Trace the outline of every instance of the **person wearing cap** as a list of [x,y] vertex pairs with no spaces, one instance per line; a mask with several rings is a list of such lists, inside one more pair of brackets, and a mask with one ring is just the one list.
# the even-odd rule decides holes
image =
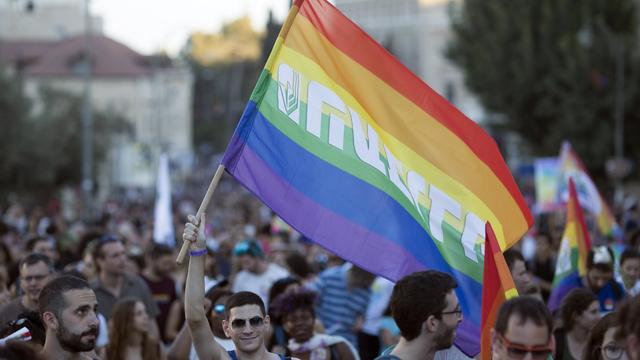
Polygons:
[[282,278],[289,276],[288,271],[282,267],[276,264],[268,262],[265,258],[265,254],[257,240],[249,238],[239,242],[235,247],[233,253],[237,260],[241,269],[236,275],[233,281],[232,292],[248,291],[259,295],[268,308],[268,302],[269,292],[273,283]]
[[619,302],[624,299],[625,295],[624,287],[614,279],[614,255],[611,249],[606,246],[596,246],[589,251],[586,267],[587,269],[586,275],[583,281],[584,286],[592,291],[598,297],[601,313],[607,313],[613,311]]

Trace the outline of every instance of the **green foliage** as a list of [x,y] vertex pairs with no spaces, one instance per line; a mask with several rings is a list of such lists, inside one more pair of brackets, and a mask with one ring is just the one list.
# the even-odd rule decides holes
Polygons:
[[[31,109],[30,103],[22,94],[19,86],[14,79],[0,73],[0,126],[3,130],[0,151],[4,154],[0,159],[0,188],[2,192],[21,192],[34,194],[44,194],[63,185],[77,185],[81,180],[82,124],[82,101],[79,97],[57,90],[46,88],[41,90],[38,111],[34,113]],[[109,140],[115,134],[122,133],[127,129],[126,120],[115,114],[93,111],[94,131],[94,164],[98,164],[104,159]]]
[[640,66],[638,59],[637,9],[633,0],[596,0],[584,1],[562,0],[465,0],[462,11],[453,18],[453,39],[448,54],[463,70],[468,87],[475,93],[488,111],[502,115],[506,128],[519,134],[536,155],[557,155],[562,139],[568,139],[594,173],[602,175],[604,161],[613,156],[614,148],[613,140],[617,55],[624,55],[625,151],[627,157],[639,158],[640,152],[638,110],[640,95],[637,88]]

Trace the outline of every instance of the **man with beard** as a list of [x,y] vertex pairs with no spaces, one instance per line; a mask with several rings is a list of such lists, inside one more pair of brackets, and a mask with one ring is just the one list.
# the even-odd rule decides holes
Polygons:
[[462,320],[462,313],[459,302],[454,290],[457,286],[456,281],[448,274],[432,270],[413,273],[399,280],[394,287],[390,303],[393,318],[400,330],[401,338],[396,347],[387,355],[380,356],[376,360],[433,360],[437,351],[450,348],[453,344],[457,328]]
[[99,323],[97,310],[98,306],[96,295],[87,282],[79,278],[71,276],[62,276],[48,283],[43,289],[39,298],[39,310],[46,328],[46,339],[42,354],[48,359],[88,359],[95,358],[94,348],[98,334]]
[[497,315],[494,327],[491,333],[492,360],[513,359],[548,359],[554,353],[555,347],[554,338],[552,333],[553,321],[550,313],[546,306],[539,300],[532,297],[523,296],[511,299],[502,305]]

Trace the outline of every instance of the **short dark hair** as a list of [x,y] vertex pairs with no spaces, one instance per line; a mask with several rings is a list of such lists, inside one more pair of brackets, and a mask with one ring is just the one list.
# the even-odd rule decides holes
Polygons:
[[91,289],[88,282],[80,278],[73,276],[60,276],[48,283],[42,290],[39,296],[38,304],[39,306],[39,311],[41,315],[45,312],[52,312],[59,318],[62,311],[66,306],[64,294],[69,291],[74,290]]
[[402,337],[409,341],[414,339],[419,336],[422,325],[429,316],[433,315],[439,318],[442,311],[447,307],[446,298],[447,294],[458,286],[454,278],[448,274],[433,270],[412,273],[399,280],[394,287],[390,302],[391,309],[393,318],[398,326],[400,330]]
[[630,335],[634,335],[640,339],[640,321],[637,320],[640,319],[640,295],[636,295],[636,296],[625,301],[618,309],[618,318],[620,326],[619,337],[625,338]]
[[548,336],[550,336],[553,328],[553,320],[550,312],[543,302],[532,296],[520,296],[511,299],[503,303],[499,310],[495,320],[494,329],[497,333],[503,335],[507,332],[509,320],[513,314],[518,315],[520,319],[520,324],[524,324],[528,321],[532,321],[539,326],[546,326],[548,331]]
[[155,243],[153,244],[152,244],[149,250],[149,257],[154,260],[160,258],[158,257],[169,255],[173,255],[173,249],[170,247],[164,244],[159,244]]
[[122,240],[114,236],[106,235],[104,235],[97,239],[94,247],[93,248],[92,255],[94,259],[103,258],[104,254],[102,252],[103,247],[108,244],[113,243],[118,243],[123,244]]
[[25,247],[28,252],[32,252],[38,242],[42,242],[44,241],[48,242],[52,241],[52,238],[48,237],[39,236],[35,236],[27,240]]
[[260,297],[256,294],[252,292],[245,291],[241,291],[234,294],[228,298],[225,304],[225,318],[228,320],[230,317],[230,310],[233,308],[242,306],[247,305],[258,305],[263,316],[265,316],[266,312],[264,303]]
[[635,259],[640,259],[640,254],[637,250],[628,248],[621,253],[619,265],[622,266],[626,260]]
[[565,331],[571,331],[574,325],[574,320],[575,316],[580,314],[586,310],[594,301],[597,302],[598,300],[597,296],[592,291],[585,288],[575,288],[569,292],[563,300],[560,307],[560,313]]
[[18,270],[21,270],[23,266],[27,265],[28,266],[34,265],[43,262],[47,267],[51,273],[54,272],[54,266],[52,260],[47,256],[43,254],[37,253],[30,253],[23,257],[20,261],[18,266]]
[[503,253],[505,260],[510,270],[512,270],[514,265],[516,261],[520,261],[525,262],[525,260],[521,252],[515,249],[511,248],[512,249],[509,249]]

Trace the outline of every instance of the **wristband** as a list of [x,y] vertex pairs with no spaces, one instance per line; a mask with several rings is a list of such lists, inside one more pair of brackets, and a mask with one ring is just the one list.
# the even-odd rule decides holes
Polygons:
[[206,248],[198,250],[193,250],[189,253],[191,257],[195,257],[204,255],[208,252]]

